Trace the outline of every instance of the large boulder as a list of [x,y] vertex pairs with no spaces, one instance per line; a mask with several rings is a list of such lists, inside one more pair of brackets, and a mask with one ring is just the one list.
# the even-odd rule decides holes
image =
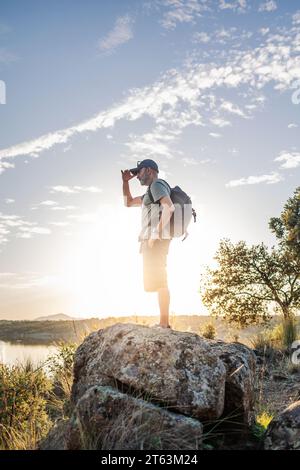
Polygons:
[[248,421],[253,402],[255,367],[255,354],[245,346],[237,343],[228,344],[221,341],[208,340],[194,333],[177,331],[131,324],[117,324],[90,334],[76,351],[74,365],[74,378],[71,395],[72,415],[69,421],[53,428],[40,449],[54,448],[62,441],[60,448],[75,449],[95,448],[100,449],[201,449],[202,425],[203,421],[209,425],[230,415],[230,422],[238,414],[243,424]]
[[67,439],[67,448],[73,450],[81,449],[122,450],[146,449],[169,450],[193,450],[201,448],[202,440],[202,426],[199,421],[182,415],[176,414],[138,398],[117,391],[109,387],[93,386],[79,399],[69,424]]
[[111,386],[129,394],[137,392],[147,397],[152,403],[156,403],[178,412],[204,420],[215,419],[222,415],[224,406],[226,367],[216,354],[212,352],[208,341],[201,340],[199,336],[194,334],[130,324],[117,324],[111,327],[101,330],[89,336],[78,349],[75,356],[74,377],[72,392],[72,399],[74,403],[93,385]]
[[224,411],[224,415],[231,416],[232,421],[236,418],[246,424],[250,424],[254,402],[254,396],[256,361],[256,357],[252,350],[240,343],[225,343],[221,341],[211,342],[211,350],[218,354],[219,359],[223,362],[226,368],[225,398]]
[[265,450],[300,450],[300,401],[297,401],[289,406],[281,413],[276,418],[272,420],[267,430],[264,445]]
[[91,334],[78,349],[75,356],[74,377],[72,392],[72,400],[74,405],[89,387],[96,385],[109,386],[127,393],[137,392],[147,397],[153,403],[158,403],[175,411],[204,421],[216,419],[222,416],[224,409],[230,413],[238,408],[247,421],[253,398],[253,386],[255,366],[255,355],[245,345],[231,344],[204,339],[197,334],[130,324],[117,324],[110,327]]

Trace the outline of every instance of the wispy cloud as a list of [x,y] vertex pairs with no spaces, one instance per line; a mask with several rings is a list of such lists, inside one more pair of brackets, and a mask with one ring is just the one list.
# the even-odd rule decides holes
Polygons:
[[232,155],[237,155],[239,154],[239,150],[235,148],[230,148],[229,150],[228,148],[228,153]]
[[186,166],[194,166],[199,164],[199,161],[195,160],[197,159],[184,157],[183,159],[182,157],[182,161],[185,167]]
[[69,224],[71,223],[64,221],[66,222],[49,222],[49,225],[57,226],[58,227],[63,227],[71,225]]
[[44,200],[46,201],[41,201],[43,202],[39,203],[39,205],[46,206],[53,206],[59,204],[55,201],[49,200]]
[[260,4],[258,11],[261,12],[271,12],[276,10],[277,9],[277,5],[276,1],[273,0],[269,0],[264,3]]
[[172,158],[172,153],[169,147],[170,144],[175,142],[177,137],[180,132],[176,131],[168,130],[165,126],[159,125],[152,132],[146,133],[141,136],[133,135],[135,134],[130,135],[130,141],[125,144],[129,149],[132,155],[132,160],[140,159],[140,155],[145,155],[148,157],[152,157],[155,155],[163,156],[167,158]]
[[116,48],[132,39],[133,35],[132,29],[134,22],[133,18],[127,15],[117,18],[113,29],[103,38],[99,40],[98,45],[99,51],[107,53],[112,53]]
[[5,161],[1,161],[0,159],[0,174],[2,173],[9,168],[13,168],[16,166],[12,163],[7,162]]
[[44,201],[43,201],[37,204],[32,207],[31,206],[31,210],[36,210],[41,206],[50,207],[57,206],[58,204],[57,202],[50,200],[46,200]]
[[58,185],[56,186],[52,186],[50,189],[50,193],[59,193],[72,194],[76,194],[81,192],[100,193],[102,192],[102,189],[98,187],[94,186],[89,186],[85,187],[81,186],[74,186]]
[[193,36],[193,41],[197,43],[197,42],[204,43],[208,43],[210,40],[211,39],[209,35],[205,32],[195,32]]
[[23,238],[27,239],[32,238],[34,234],[46,235],[51,234],[51,230],[49,228],[36,226],[30,227],[25,226],[22,226],[18,227],[19,232],[16,235],[17,238]]
[[299,126],[295,123],[292,123],[288,124],[288,126],[289,129],[293,128],[297,128]]
[[[159,80],[148,86],[130,91],[128,97],[92,118],[69,128],[63,129],[17,145],[4,149],[0,151],[0,159],[6,159],[24,155],[33,155],[38,156],[42,151],[47,150],[60,143],[66,143],[74,135],[113,127],[118,120],[125,119],[131,121],[137,120],[143,116],[148,116],[155,120],[155,126],[160,126],[164,133],[175,139],[185,127],[191,124],[196,125],[206,125],[211,118],[210,114],[204,122],[204,113],[216,109],[216,99],[213,94],[207,94],[211,89],[222,88],[237,89],[242,86],[248,86],[249,92],[247,98],[249,104],[250,98],[268,84],[273,84],[274,88],[280,90],[289,89],[291,85],[299,75],[300,57],[298,52],[300,48],[300,37],[295,27],[278,38],[268,37],[265,44],[245,51],[233,51],[222,65],[207,63],[188,64],[182,71],[172,69],[164,74]],[[241,107],[228,101],[222,100],[219,110],[245,118],[250,116]],[[167,141],[156,137],[158,142],[168,145]],[[161,151],[165,153],[169,150],[161,146]],[[147,145],[147,139],[143,138],[142,143]],[[225,118],[219,114],[218,118]]]
[[288,169],[295,168],[299,166],[300,166],[300,153],[298,152],[293,152],[283,151],[276,159],[275,157],[275,161],[282,162],[283,162],[280,167],[280,168],[284,169]]
[[4,214],[0,212],[0,245],[5,245],[12,237],[19,238],[32,238],[33,236],[50,234],[51,230],[46,227],[41,227],[37,222],[33,222],[26,220],[22,217],[14,214]]
[[10,198],[6,198],[5,201],[6,204],[11,204],[15,202],[15,200]]
[[[153,1],[154,6],[163,9],[163,15],[160,22],[165,29],[170,30],[174,30],[178,24],[187,23],[196,23],[198,19],[204,16],[205,12],[213,12],[217,9],[222,10],[228,10],[233,12],[242,13],[246,12],[250,8],[246,0],[233,0],[229,1],[225,0],[200,0],[159,0]],[[207,36],[201,35],[197,38],[202,42],[207,42]]]
[[35,272],[27,272],[23,273],[0,273],[0,289],[19,290],[31,289],[36,287],[39,288],[43,286],[49,285],[56,282],[55,276],[46,276],[42,274]]
[[300,10],[298,11],[292,16],[293,24],[300,24]]
[[231,122],[222,118],[215,117],[217,118],[211,118],[211,123],[218,127],[222,127],[231,126]]
[[229,42],[239,44],[243,41],[245,42],[253,36],[253,32],[239,27],[235,27],[225,28],[223,27],[213,31],[209,34],[205,32],[197,32],[193,34],[192,38],[192,42],[198,44],[200,43],[213,45],[214,44],[219,44],[224,45]]
[[175,29],[178,23],[193,23],[195,19],[202,16],[202,12],[208,9],[205,1],[200,3],[198,0],[161,0],[160,5],[166,9],[163,15],[161,22],[162,26],[167,30],[171,30]]
[[279,173],[273,172],[274,173],[268,175],[252,176],[246,177],[228,182],[225,187],[234,187],[246,185],[251,185],[264,183],[269,184],[274,184],[279,182],[283,179],[281,175]]
[[261,36],[264,36],[270,32],[270,28],[266,27],[264,28],[260,28],[259,32],[263,35]]
[[233,1],[219,0],[219,8],[222,10],[231,10],[243,13],[247,10],[248,6],[247,4],[247,0],[235,0]]
[[65,206],[55,206],[51,207],[51,210],[56,211],[66,211],[78,209],[78,207],[73,205],[67,205]]
[[229,113],[238,115],[239,116],[245,118],[247,118],[247,116],[238,106],[233,104],[233,103],[224,100],[222,104],[221,103],[221,108]]

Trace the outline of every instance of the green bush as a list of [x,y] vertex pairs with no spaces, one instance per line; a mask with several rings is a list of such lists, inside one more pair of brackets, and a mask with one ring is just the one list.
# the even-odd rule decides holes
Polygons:
[[200,333],[204,338],[209,339],[215,339],[216,335],[216,330],[215,326],[211,323],[207,323],[200,331]]
[[51,423],[46,411],[46,404],[47,396],[51,388],[51,383],[42,368],[34,369],[31,363],[28,362],[25,365],[9,367],[0,363],[0,449],[7,450],[34,449],[37,441],[47,433],[50,427]]
[[272,328],[267,328],[262,330],[262,331],[252,338],[251,342],[254,349],[256,349],[261,352],[267,353],[274,349],[283,350],[289,349],[291,345],[297,338],[297,326],[296,322],[294,318],[290,318],[283,320]]
[[256,415],[255,419],[255,423],[253,424],[252,429],[253,434],[258,440],[262,440],[264,437],[267,429],[274,416],[267,411],[261,411],[260,413]]
[[70,395],[73,376],[73,364],[76,347],[74,344],[65,344],[59,347],[58,353],[48,358],[44,364],[35,367],[29,362],[22,365],[14,366],[0,365],[0,450],[23,450],[36,449],[38,443],[48,432],[56,418],[62,418],[70,412]]

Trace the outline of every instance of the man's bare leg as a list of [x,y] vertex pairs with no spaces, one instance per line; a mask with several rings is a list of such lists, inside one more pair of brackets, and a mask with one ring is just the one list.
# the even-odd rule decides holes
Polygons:
[[167,287],[163,288],[158,289],[158,297],[160,312],[160,326],[165,327],[165,328],[169,326],[169,313],[170,295],[169,290]]

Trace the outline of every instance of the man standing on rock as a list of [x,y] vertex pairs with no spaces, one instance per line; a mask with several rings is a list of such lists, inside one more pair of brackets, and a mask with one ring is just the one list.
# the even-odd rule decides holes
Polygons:
[[[137,163],[137,167],[127,170],[121,170],[123,183],[123,189],[124,203],[126,207],[142,207],[142,228],[139,236],[140,248],[140,252],[143,256],[144,291],[149,292],[157,292],[160,311],[160,326],[164,328],[170,328],[169,321],[169,313],[170,295],[168,287],[166,266],[167,262],[167,256],[171,239],[170,232],[169,222],[175,208],[170,197],[170,186],[163,180],[158,178],[159,169],[157,163],[150,159],[146,159]],[[142,186],[149,187],[144,195],[133,198],[130,191],[129,181],[136,176]]]

